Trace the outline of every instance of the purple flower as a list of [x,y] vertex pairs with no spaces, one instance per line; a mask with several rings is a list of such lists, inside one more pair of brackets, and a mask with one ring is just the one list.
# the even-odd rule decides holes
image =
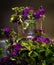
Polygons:
[[17,51],[21,50],[22,47],[21,44],[15,44],[17,45],[12,45],[12,50],[16,50]]
[[11,54],[12,56],[16,56],[17,55],[17,51],[16,50],[12,50]]
[[48,38],[45,38],[43,42],[47,44],[51,42],[52,41]]
[[38,38],[37,36],[37,42],[43,42],[47,44],[51,42],[52,41],[48,38],[44,38],[46,37],[39,36]]
[[26,17],[29,11],[29,8],[24,8],[23,15],[22,14],[23,18],[22,17],[23,20],[26,19]]
[[25,7],[27,8],[24,8],[24,13],[28,13],[29,12],[29,8]]
[[31,15],[37,19],[41,18],[40,17],[40,11],[38,10],[35,11],[37,12]]
[[9,32],[10,29],[7,27],[6,27],[2,30],[5,32]]
[[9,36],[10,32],[10,29],[8,27],[4,27],[6,28],[3,28],[4,34],[7,36]]
[[10,57],[7,56],[7,57],[2,58],[1,61],[3,63],[10,61]]
[[9,33],[10,29],[7,27],[6,27],[3,29],[4,33]]
[[16,44],[16,50],[19,50],[17,51],[21,50],[22,46],[21,44]]
[[25,13],[24,12],[23,17],[26,17],[27,15],[27,13]]
[[42,5],[39,10],[41,15],[44,15],[45,13],[45,9]]
[[27,16],[28,13],[26,12],[24,12],[22,16],[22,21],[24,22],[26,20]]
[[16,56],[17,54],[18,52],[19,54],[19,50],[20,51],[22,47],[21,44],[15,44],[17,45],[12,45],[12,50],[11,54],[12,56]]
[[24,22],[26,20],[27,14],[25,11],[22,16],[22,21]]
[[45,39],[41,36],[40,36],[38,37],[37,38],[37,42],[43,42],[44,40]]
[[40,18],[40,11],[38,10],[36,10],[36,17],[37,19]]

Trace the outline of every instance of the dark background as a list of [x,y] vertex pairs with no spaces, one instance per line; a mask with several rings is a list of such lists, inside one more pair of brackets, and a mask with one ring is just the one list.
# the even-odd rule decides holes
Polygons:
[[[16,24],[14,24],[9,22],[11,14],[14,12],[11,10],[11,8],[16,6],[32,6],[35,7],[37,9],[40,5],[43,5],[45,7],[46,10],[46,18],[45,18],[45,21],[43,22],[43,26],[44,28],[48,37],[50,37],[50,38],[54,38],[54,0],[0,0],[0,29],[4,27],[7,27],[7,26],[11,28],[14,28],[16,30],[18,29],[16,28]],[[0,36],[1,36],[1,35]],[[1,38],[1,37],[0,38]]]

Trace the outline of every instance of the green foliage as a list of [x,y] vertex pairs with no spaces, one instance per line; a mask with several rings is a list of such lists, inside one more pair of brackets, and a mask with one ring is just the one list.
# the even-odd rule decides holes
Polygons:
[[[45,43],[38,43],[38,42],[34,42],[32,40],[28,40],[25,42],[21,40],[21,38],[17,38],[18,39],[18,42],[20,40],[20,43],[24,47],[20,50],[19,54],[16,56],[15,57],[11,57],[11,59],[12,61],[16,61],[17,64],[19,64],[20,63],[20,60],[21,58],[24,58],[24,64],[28,63],[27,64],[30,64],[30,65],[53,65],[54,64],[54,47],[52,46],[53,43],[52,42],[48,44],[45,44]],[[8,48],[10,46],[9,40],[8,41],[6,41],[6,45],[5,48]],[[2,50],[4,50],[4,48],[2,50],[0,50],[0,58],[2,58]],[[14,37],[16,34],[13,31],[11,33],[14,33]],[[32,61],[32,62],[31,61]],[[31,63],[30,63],[31,62]]]
[[3,58],[2,52],[2,48],[0,48],[0,59]]
[[15,7],[11,9],[14,11],[17,12],[19,9],[19,7]]
[[[26,57],[26,60],[29,63],[28,61],[29,59],[26,56],[28,56],[30,58],[30,61],[32,59],[34,63],[34,65],[38,64],[37,65],[50,65],[50,64],[53,65],[54,64],[54,51],[52,50],[54,48],[52,47],[52,43],[49,43],[49,44],[44,44],[44,43],[40,44],[40,46],[39,46],[39,43],[37,44],[37,42],[35,43],[35,46],[34,43],[30,40],[27,41],[27,42],[22,42],[22,46],[27,49],[24,49],[26,54],[23,53],[23,50],[21,50],[22,53],[24,55],[23,57]],[[40,63],[38,63],[36,62],[37,60],[35,60],[36,57],[38,57],[38,62],[40,62]],[[28,52],[26,53],[26,50],[28,50]],[[35,62],[36,62],[36,63]],[[32,64],[31,64],[32,65]]]
[[[54,65],[54,42],[51,42],[47,44],[42,42],[40,43],[35,40],[35,41],[29,39],[29,40],[23,41],[22,38],[17,35],[17,33],[12,30],[10,31],[10,35],[11,35],[10,37],[12,38],[8,38],[8,40],[6,41],[6,46],[3,47],[3,48],[0,48],[0,58],[2,58],[3,57],[2,52],[5,49],[9,48],[10,51],[10,54],[12,54],[13,49],[14,49],[14,54],[15,54],[15,50],[17,54],[16,56],[9,55],[10,56],[10,59],[11,61],[16,61],[16,64],[19,65],[19,64],[21,65]],[[15,14],[11,15],[11,19],[10,19],[10,22],[16,22],[17,24],[20,23],[20,25],[22,25],[22,26],[24,30],[28,30],[28,29],[31,30],[33,28],[32,32],[36,28],[36,17],[34,17],[32,16],[33,12],[35,14],[37,12],[32,9],[32,10],[28,10],[29,9],[29,7],[26,7],[24,8],[24,7],[15,7],[11,9],[15,12]],[[22,64],[20,64],[20,59],[23,59],[23,63]],[[38,36],[38,35],[41,35],[40,33],[42,32],[38,32],[36,35]],[[4,34],[4,32],[2,32],[3,30],[0,30],[1,33]],[[15,46],[16,44],[20,44],[19,46]],[[10,39],[11,39],[11,41],[14,42],[11,44]],[[15,46],[14,48],[12,48],[12,45]],[[24,9],[26,9],[26,12],[24,12]],[[45,36],[45,34],[42,35],[42,36]],[[21,46],[20,45],[22,45],[22,48],[20,48]],[[31,29],[28,28],[31,27]],[[16,47],[19,47],[19,48],[16,48]],[[27,10],[29,11],[27,12]],[[24,14],[22,15],[22,14]],[[23,16],[23,15],[25,15]],[[24,17],[25,17],[25,18]],[[24,20],[24,21],[23,21]],[[10,48],[9,47],[10,47]],[[15,48],[15,49],[14,48]],[[20,49],[19,48],[20,48]],[[7,64],[6,65],[7,65]]]

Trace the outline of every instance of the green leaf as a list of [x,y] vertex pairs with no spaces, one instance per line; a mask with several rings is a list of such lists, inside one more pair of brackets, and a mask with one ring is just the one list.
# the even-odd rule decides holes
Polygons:
[[46,43],[45,48],[48,49],[51,47],[51,43],[47,44]]
[[46,45],[47,44],[43,43],[42,42],[41,47],[45,47]]
[[51,50],[50,49],[46,49],[45,54],[45,56],[49,56],[47,55],[51,54]]
[[0,51],[0,59],[3,57],[1,48]]
[[15,60],[17,60],[15,58],[11,57],[10,59],[14,61]]
[[22,42],[22,46],[23,46],[29,50],[31,50],[31,47],[28,43]]
[[42,52],[46,50],[44,48],[40,48],[39,52]]
[[25,21],[25,22],[22,23],[22,25],[25,31],[26,30],[29,28],[29,23]]
[[35,50],[39,53],[43,52],[44,51],[46,50],[43,48],[41,48],[37,46],[37,48]]
[[46,65],[46,61],[44,59],[42,62],[42,65]]
[[30,51],[29,53],[31,54],[28,56],[32,57],[35,57],[39,55],[38,53],[34,51]]
[[30,51],[28,54],[28,56],[32,56],[31,55],[33,51]]
[[4,55],[0,54],[0,59],[4,57],[2,56]]
[[11,9],[14,10],[16,13],[19,9],[19,7],[15,7]]

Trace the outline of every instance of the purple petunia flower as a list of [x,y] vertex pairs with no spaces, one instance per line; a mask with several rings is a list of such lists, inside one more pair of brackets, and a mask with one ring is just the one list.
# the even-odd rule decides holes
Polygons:
[[7,33],[11,30],[7,27],[6,27],[3,29],[4,33]]
[[27,13],[25,13],[24,12],[23,17],[26,17],[27,15]]
[[16,50],[19,50],[17,51],[21,50],[22,46],[21,44],[16,44]]
[[40,11],[38,10],[36,10],[36,18],[40,18]]
[[15,44],[17,45],[13,45],[12,48],[13,49],[17,50],[18,51],[22,48],[21,44]]
[[16,45],[12,45],[12,49],[15,49],[16,47]]
[[8,37],[10,33],[10,29],[8,27],[4,27],[6,28],[3,28],[4,34]]
[[43,42],[44,40],[45,39],[41,36],[40,36],[38,37],[37,38],[37,42]]
[[48,38],[44,38],[46,37],[39,36],[38,38],[37,36],[37,42],[43,42],[47,44],[51,42],[52,41]]
[[16,50],[12,50],[11,54],[12,56],[16,56],[17,55],[17,51]]
[[22,16],[22,21],[24,22],[26,20],[27,16],[28,13],[26,12],[24,12]]
[[29,8],[25,7],[27,8],[24,8],[24,13],[28,13],[29,12]]
[[41,15],[44,15],[45,13],[45,9],[42,5],[39,10]]
[[11,51],[12,56],[16,56],[17,54],[21,49],[22,48],[21,44],[15,44],[17,45],[12,45],[12,53]]
[[26,17],[29,11],[29,8],[24,8],[23,15],[22,15],[24,19]]
[[3,63],[10,61],[10,57],[7,56],[7,57],[2,58],[1,61]]
[[40,11],[38,10],[35,11],[37,12],[31,15],[37,19],[41,18],[40,17]]
[[43,42],[47,44],[51,42],[52,41],[48,38],[45,38]]
[[25,11],[22,16],[22,21],[25,21],[27,16],[27,13]]

